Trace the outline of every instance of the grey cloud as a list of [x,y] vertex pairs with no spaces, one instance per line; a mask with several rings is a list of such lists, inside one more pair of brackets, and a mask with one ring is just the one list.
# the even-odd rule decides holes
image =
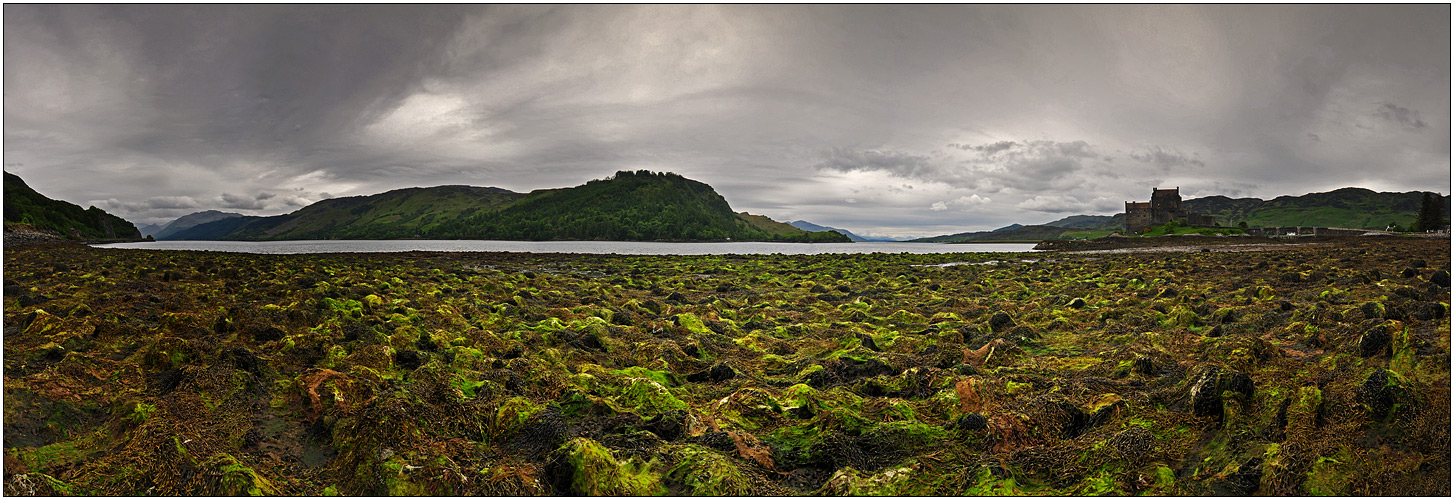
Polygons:
[[920,178],[933,175],[938,170],[931,166],[927,156],[895,151],[867,150],[858,151],[836,148],[827,154],[827,158],[817,165],[818,168],[846,172],[862,170],[867,171],[883,171],[905,178]]
[[1423,121],[1417,111],[1402,107],[1389,102],[1382,102],[1377,109],[1374,115],[1380,118],[1400,125],[1409,130],[1418,130],[1426,128],[1427,124]]
[[[114,201],[116,209],[158,218],[206,208],[249,207],[259,215],[286,212],[326,196],[370,194],[401,187],[458,184],[496,186],[519,191],[574,185],[624,169],[672,170],[711,184],[739,210],[881,233],[963,230],[1028,222],[1052,209],[1118,210],[1096,199],[1143,199],[1152,181],[1267,198],[1354,185],[1402,191],[1449,184],[1450,125],[1445,114],[1420,115],[1451,107],[1448,5],[1072,5],[684,5],[180,6],[7,4],[4,8],[5,166],[53,198]],[[1385,167],[1370,180],[1367,164]]]
[[243,195],[237,195],[229,193],[223,193],[219,198],[223,207],[235,209],[258,210],[266,208],[267,204],[263,203],[264,199],[256,196],[251,197]]
[[1149,163],[1157,166],[1164,170],[1168,170],[1175,167],[1205,167],[1205,163],[1197,157],[1195,153],[1188,155],[1175,150],[1165,149],[1159,146],[1155,146],[1144,150],[1132,152],[1127,156],[1143,163]]

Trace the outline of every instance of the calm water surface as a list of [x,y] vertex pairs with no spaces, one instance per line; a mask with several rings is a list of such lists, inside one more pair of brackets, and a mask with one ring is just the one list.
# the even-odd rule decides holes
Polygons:
[[781,254],[827,254],[900,253],[923,254],[973,252],[1030,252],[1035,244],[1021,243],[968,244],[875,242],[852,243],[781,243],[759,242],[684,243],[603,241],[551,241],[545,242],[474,240],[299,240],[293,241],[249,242],[215,241],[171,241],[104,244],[96,247],[153,250],[189,250],[268,254],[431,251],[464,252],[576,253],[581,254],[663,255]]

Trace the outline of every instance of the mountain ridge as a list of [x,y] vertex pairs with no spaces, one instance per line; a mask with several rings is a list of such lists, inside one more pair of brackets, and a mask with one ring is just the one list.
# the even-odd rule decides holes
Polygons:
[[30,187],[16,174],[3,172],[4,205],[3,216],[4,222],[27,224],[36,229],[53,231],[65,236],[95,239],[141,239],[142,235],[134,224],[94,206],[84,209],[72,203],[47,197]]

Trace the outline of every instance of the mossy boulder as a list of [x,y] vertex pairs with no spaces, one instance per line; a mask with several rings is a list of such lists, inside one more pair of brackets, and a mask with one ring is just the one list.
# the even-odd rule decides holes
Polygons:
[[581,437],[568,441],[554,452],[546,467],[545,474],[557,494],[592,496],[640,496],[665,494],[666,490],[661,481],[659,474],[653,471],[655,462],[642,462],[637,459],[620,460],[608,449],[595,440]]

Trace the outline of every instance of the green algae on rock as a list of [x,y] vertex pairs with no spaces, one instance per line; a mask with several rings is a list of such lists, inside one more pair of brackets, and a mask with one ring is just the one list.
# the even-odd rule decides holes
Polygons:
[[[71,246],[11,248],[5,254],[5,493],[19,495],[650,495],[1187,495],[1302,494],[1449,495],[1449,290],[1432,278],[1449,269],[1447,241],[1362,238],[1331,245],[1242,253],[1047,254],[1033,262],[996,254],[817,256],[631,256],[438,253],[262,256],[200,252],[144,252]],[[1400,274],[1412,258],[1426,261],[1411,278]]]

